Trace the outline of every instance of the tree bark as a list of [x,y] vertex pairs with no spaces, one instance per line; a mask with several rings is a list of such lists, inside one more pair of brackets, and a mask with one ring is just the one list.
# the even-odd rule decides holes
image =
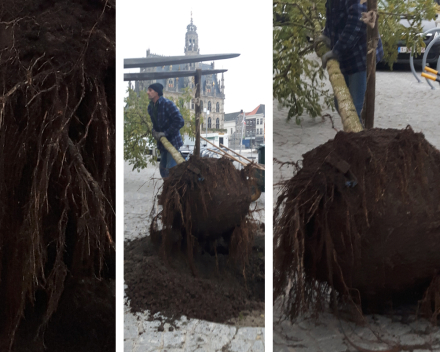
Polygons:
[[195,102],[196,100],[195,109],[195,118],[196,138],[194,151],[194,155],[199,156],[200,156],[200,120],[201,108],[200,104],[201,82],[201,69],[197,69],[196,71],[195,80],[196,91],[195,96]]
[[185,160],[182,156],[179,151],[175,149],[173,145],[170,143],[166,137],[162,137],[161,136],[160,141],[164,146],[166,150],[170,153],[173,158],[177,163],[178,164],[185,162]]
[[[374,27],[367,25],[367,85],[361,117],[364,122],[365,128],[369,129],[374,127],[375,96],[376,74],[376,50],[379,38],[378,25],[378,20],[376,15]],[[377,0],[367,0],[367,11],[373,11],[377,13]]]
[[[341,117],[343,128],[345,132],[359,132],[363,130],[350,93],[347,86],[343,75],[340,70],[339,62],[333,59],[328,61],[327,66],[329,77],[338,105],[339,113]],[[316,52],[320,58],[323,54],[330,50],[327,46],[322,43],[317,46]]]

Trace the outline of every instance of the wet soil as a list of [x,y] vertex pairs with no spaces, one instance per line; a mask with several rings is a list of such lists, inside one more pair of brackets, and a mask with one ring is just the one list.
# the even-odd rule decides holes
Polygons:
[[251,326],[264,326],[264,234],[260,229],[255,236],[251,254],[244,273],[241,266],[231,260],[224,246],[219,245],[217,249],[217,257],[198,246],[195,251],[194,260],[197,276],[193,275],[189,266],[186,251],[180,247],[174,248],[167,264],[163,261],[159,250],[160,246],[153,244],[149,236],[134,240],[125,244],[125,256],[124,263],[126,291],[133,312],[150,311],[150,317],[159,312],[166,318],[168,322],[178,319],[182,316],[215,322],[236,325],[246,322]]

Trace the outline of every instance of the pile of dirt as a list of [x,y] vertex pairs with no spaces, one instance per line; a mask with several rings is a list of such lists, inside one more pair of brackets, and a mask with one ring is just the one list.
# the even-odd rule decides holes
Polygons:
[[[115,233],[115,40],[115,0],[34,0],[3,0],[0,5],[0,280],[0,351],[19,350],[29,339],[53,351],[68,350],[54,342],[68,340],[71,333],[77,337],[73,329],[59,330],[61,316],[56,317],[68,300],[73,308],[82,299],[72,282],[87,282],[87,291],[96,293],[90,295],[87,307],[92,307],[90,299],[95,296],[96,307],[102,307],[99,323],[108,328],[114,327],[114,291],[111,284],[103,286],[100,280],[113,280],[115,265],[114,243]],[[76,343],[96,351],[113,349],[108,343],[104,350],[96,338],[87,333]],[[97,328],[86,324],[97,323],[91,319],[79,328],[89,332]],[[71,320],[79,323],[79,311],[69,313]],[[102,337],[102,342],[113,333],[108,331]],[[105,304],[99,303],[100,297],[109,301]]]
[[190,266],[192,266],[193,249],[196,243],[209,247],[217,240],[222,238],[230,245],[231,255],[245,263],[250,254],[253,236],[252,222],[246,220],[246,216],[250,214],[251,192],[251,180],[254,169],[250,166],[238,171],[229,159],[203,158],[192,156],[190,160],[171,169],[169,177],[164,181],[162,193],[160,199],[163,209],[153,220],[150,229],[153,240],[160,229],[159,220],[161,220],[162,230],[159,237],[161,241],[165,256],[176,241],[182,240],[186,244]]
[[284,296],[288,315],[292,318],[303,312],[320,308],[330,287],[341,297],[349,298],[370,312],[381,312],[386,307],[417,302],[422,299],[432,315],[438,310],[439,285],[436,276],[440,269],[440,183],[440,152],[426,141],[422,133],[413,133],[411,127],[404,130],[386,129],[373,129],[354,134],[339,132],[335,138],[305,154],[302,167],[293,178],[286,182],[277,202],[274,217],[274,298]]
[[175,249],[169,264],[165,264],[159,254],[157,245],[153,244],[149,236],[134,240],[125,244],[124,261],[124,281],[127,286],[126,291],[132,311],[137,312],[150,311],[150,316],[159,312],[171,321],[178,319],[183,316],[221,323],[226,323],[232,318],[237,318],[247,311],[258,311],[260,315],[264,314],[264,233],[258,232],[255,237],[244,278],[241,266],[235,264],[230,258],[227,252],[219,249],[217,256],[209,253],[198,247],[194,259],[194,263],[198,276],[194,276],[188,264],[187,256],[179,249]]

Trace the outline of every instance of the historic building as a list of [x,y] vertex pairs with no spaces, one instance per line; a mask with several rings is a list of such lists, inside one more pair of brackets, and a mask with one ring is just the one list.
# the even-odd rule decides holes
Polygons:
[[[224,104],[225,96],[224,91],[225,87],[223,74],[219,80],[216,73],[212,75],[202,75],[201,98],[202,115],[204,120],[207,121],[208,129],[224,129]],[[185,77],[181,78],[176,78],[147,81],[136,81],[135,87],[136,91],[146,90],[150,84],[157,82],[161,83],[164,87],[164,96],[176,98],[181,95],[186,88],[192,89],[194,95],[195,91],[194,82],[194,77]],[[193,23],[193,20],[191,16],[191,22],[187,27],[185,38],[184,54],[189,56],[200,55],[200,51],[198,39],[197,28]],[[203,69],[214,69],[214,61],[210,64],[194,63],[141,69],[140,72],[153,72],[176,71]],[[191,101],[187,106],[194,115],[195,107],[194,101]],[[146,57],[157,57],[162,55],[152,54],[148,48],[146,53]],[[205,130],[206,126],[202,124],[201,129]],[[209,115],[203,111],[205,110],[209,111]]]
[[254,147],[265,143],[265,104],[261,104],[250,112],[244,112],[245,120],[243,123],[243,111],[225,114],[225,123],[224,125],[227,131],[230,147],[234,148],[238,148],[242,140],[245,147]]

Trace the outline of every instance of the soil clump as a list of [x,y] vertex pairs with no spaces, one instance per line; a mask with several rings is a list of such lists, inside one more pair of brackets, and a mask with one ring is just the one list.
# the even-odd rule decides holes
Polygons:
[[229,159],[203,158],[193,156],[187,161],[171,169],[169,177],[165,179],[160,199],[163,209],[153,220],[150,227],[151,238],[156,242],[161,241],[165,260],[176,242],[180,241],[186,245],[188,260],[194,275],[197,275],[192,263],[193,250],[196,243],[208,249],[213,246],[217,240],[223,239],[228,245],[230,255],[245,264],[250,254],[253,240],[254,223],[246,218],[250,213],[251,195],[251,183],[253,172],[252,165],[241,170],[237,170]]
[[[171,254],[172,259],[166,265],[160,254],[158,245],[154,244],[149,236],[134,240],[125,244],[124,279],[127,286],[126,291],[133,312],[142,312],[149,309],[151,320],[154,313],[159,313],[171,323],[183,316],[220,323],[238,324],[236,318],[252,315],[261,317],[264,313],[264,234],[259,231],[255,235],[244,278],[242,267],[231,260],[226,245],[219,245],[217,249],[217,256],[209,253],[200,246],[196,246],[194,256],[194,265],[198,275],[194,276],[188,264],[188,256],[179,248],[175,248]],[[264,318],[258,321],[264,324]]]
[[421,302],[425,312],[436,315],[440,289],[437,275],[440,268],[440,202],[440,152],[426,141],[422,133],[414,133],[409,126],[406,130],[385,129],[373,129],[357,133],[338,132],[335,138],[305,154],[303,162],[292,179],[286,182],[278,199],[274,215],[274,299],[284,296],[288,314],[291,318],[310,310],[320,310],[329,292],[337,293],[341,299],[346,298],[361,306],[366,313],[381,312],[390,307]]

